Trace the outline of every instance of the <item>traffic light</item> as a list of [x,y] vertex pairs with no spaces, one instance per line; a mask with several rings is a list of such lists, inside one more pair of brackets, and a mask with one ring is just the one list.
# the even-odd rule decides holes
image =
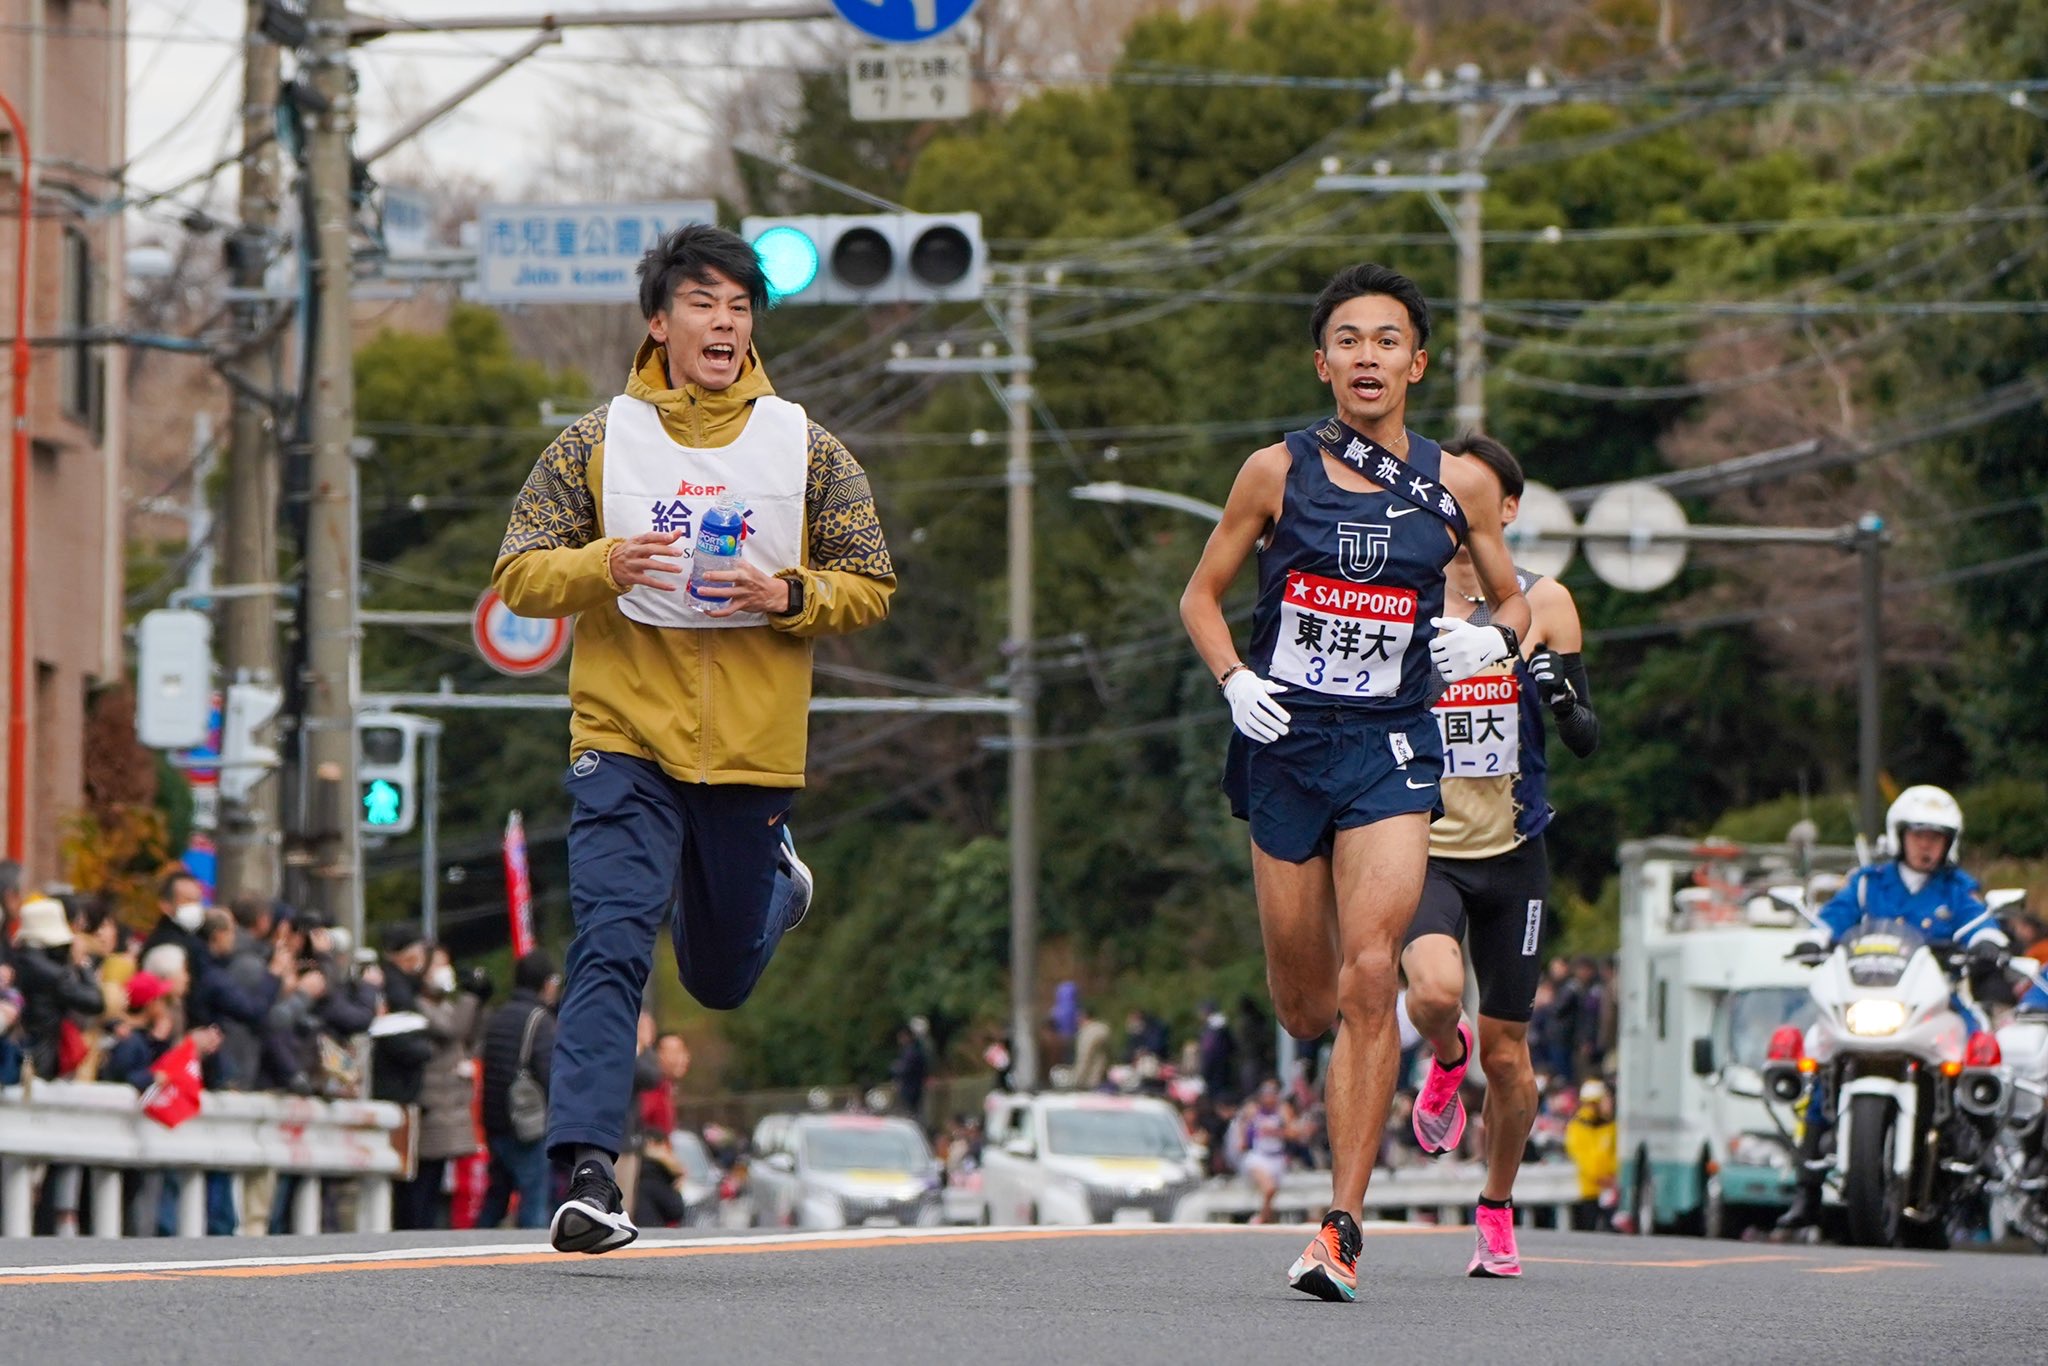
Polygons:
[[423,731],[435,724],[420,717],[396,714],[363,715],[358,720],[358,814],[361,830],[367,835],[400,836],[412,831],[418,817],[419,740]]
[[755,247],[777,305],[969,301],[981,298],[987,257],[978,213],[901,214],[803,216],[782,218],[750,217],[743,220],[740,233]]
[[222,711],[222,736],[220,749],[219,784],[221,798],[236,803],[245,802],[255,786],[280,762],[275,746],[259,741],[257,733],[272,722],[281,707],[283,694],[280,688],[238,683],[226,687]]

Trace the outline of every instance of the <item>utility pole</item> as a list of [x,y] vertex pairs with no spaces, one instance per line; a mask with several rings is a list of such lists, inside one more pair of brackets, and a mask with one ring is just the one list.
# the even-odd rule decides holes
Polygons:
[[[278,496],[274,414],[268,400],[279,374],[279,344],[261,297],[280,200],[280,165],[274,135],[280,64],[279,49],[261,32],[266,0],[250,0],[246,15],[239,202],[240,226],[228,244],[232,284],[241,293],[234,307],[237,347],[227,366],[233,381],[220,579],[226,586],[247,586],[257,591],[223,597],[219,606],[225,682],[275,687],[279,669],[274,595],[262,588],[276,579]],[[279,781],[275,773],[260,774],[241,801],[222,800],[217,833],[219,899],[224,903],[241,894],[275,895],[279,889]]]
[[[1458,432],[1485,430],[1484,277],[1482,247],[1483,194],[1487,184],[1484,160],[1523,107],[1554,102],[1556,95],[1534,70],[1526,91],[1502,91],[1484,86],[1482,70],[1474,63],[1461,64],[1448,84],[1437,70],[1429,71],[1419,86],[1396,79],[1371,102],[1375,109],[1404,103],[1455,104],[1458,122],[1458,167],[1455,173],[1442,173],[1439,157],[1424,174],[1397,174],[1384,162],[1369,175],[1343,173],[1339,157],[1326,158],[1314,187],[1325,192],[1423,193],[1450,235],[1456,250],[1457,332],[1453,429]],[[1454,189],[1460,195],[1454,211],[1441,196]]]
[[302,732],[305,754],[307,833],[311,838],[313,898],[332,924],[350,926],[362,944],[355,712],[360,687],[357,586],[359,567],[352,366],[351,273],[353,91],[348,58],[348,15],[345,0],[311,0],[308,70],[318,104],[307,140],[307,170],[311,191],[310,235],[316,246],[314,362],[310,412],[310,469],[305,591],[306,663]]
[[1033,1089],[1039,1081],[1036,1033],[1038,884],[1036,761],[1037,743],[1036,708],[1038,684],[1032,643],[1034,636],[1033,472],[1030,453],[1032,384],[1029,291],[1021,269],[1012,283],[1008,298],[1007,327],[1014,365],[1003,393],[1008,412],[1009,443],[1007,469],[1009,636],[1007,644],[1011,701],[1009,763],[1012,1020],[1012,1077],[1017,1090]]
[[1874,513],[1866,513],[1857,522],[1852,545],[1859,557],[1860,601],[1858,716],[1859,827],[1864,835],[1874,840],[1881,832],[1880,798],[1878,777],[1881,761],[1881,691],[1882,555],[1886,538],[1883,520]]
[[1482,304],[1483,293],[1482,240],[1482,109],[1475,90],[1480,74],[1476,66],[1461,66],[1457,74],[1464,93],[1458,104],[1460,168],[1467,178],[1458,201],[1455,222],[1457,250],[1457,347],[1455,361],[1456,392],[1453,425],[1455,433],[1478,432],[1485,430],[1485,394]]

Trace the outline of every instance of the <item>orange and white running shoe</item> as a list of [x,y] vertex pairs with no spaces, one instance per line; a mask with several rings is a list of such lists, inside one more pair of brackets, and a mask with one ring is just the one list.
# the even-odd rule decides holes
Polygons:
[[1317,1236],[1289,1270],[1289,1283],[1291,1288],[1327,1301],[1355,1302],[1357,1288],[1356,1262],[1362,1247],[1362,1234],[1355,1219],[1348,1212],[1333,1210],[1326,1214]]

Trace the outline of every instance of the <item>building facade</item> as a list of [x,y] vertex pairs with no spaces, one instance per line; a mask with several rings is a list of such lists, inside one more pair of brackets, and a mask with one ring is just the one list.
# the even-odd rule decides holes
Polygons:
[[[126,5],[123,0],[0,0],[0,89],[24,122],[34,169],[28,288],[28,335],[35,340],[28,391],[27,634],[25,847],[0,852],[21,858],[34,885],[64,878],[60,843],[65,822],[83,807],[85,715],[93,691],[123,676],[123,542],[126,357],[123,347],[72,340],[82,333],[120,330],[126,289],[122,213],[112,203],[120,189],[111,177],[126,158]],[[22,177],[21,151],[12,133],[0,125],[0,332],[11,338],[17,289],[17,216]],[[8,651],[11,556],[0,556],[0,755],[5,755],[15,673]],[[0,454],[0,543],[11,543],[13,477],[11,446]],[[12,827],[4,765],[0,766],[0,832]],[[0,366],[0,402],[13,402],[11,368]]]

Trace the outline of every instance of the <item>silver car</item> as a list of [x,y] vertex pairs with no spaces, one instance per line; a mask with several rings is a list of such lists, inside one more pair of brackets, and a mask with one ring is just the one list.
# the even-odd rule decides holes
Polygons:
[[1175,1220],[1180,1203],[1200,1185],[1200,1162],[1175,1109],[1159,1099],[1071,1093],[989,1097],[990,1121],[981,1174],[985,1221],[997,1224],[1078,1224]]
[[747,1177],[756,1226],[828,1229],[845,1227],[935,1225],[941,1222],[940,1167],[920,1128],[906,1119],[830,1114],[792,1116],[787,1123],[757,1127],[767,1147],[754,1153]]

